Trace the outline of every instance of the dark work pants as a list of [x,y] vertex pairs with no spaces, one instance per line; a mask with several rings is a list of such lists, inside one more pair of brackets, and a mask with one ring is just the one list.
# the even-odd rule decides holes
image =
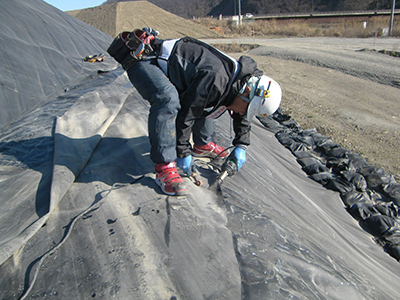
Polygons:
[[[180,109],[180,102],[179,95],[175,87],[161,69],[159,68],[155,59],[141,60],[136,63],[127,71],[128,77],[141,96],[149,102],[151,106],[149,114],[148,125],[148,129],[151,148],[150,157],[154,163],[173,162],[176,158],[176,117]],[[213,121],[210,119],[200,119],[195,121],[193,128],[193,140],[195,144],[204,145],[211,141],[211,136],[213,132]]]

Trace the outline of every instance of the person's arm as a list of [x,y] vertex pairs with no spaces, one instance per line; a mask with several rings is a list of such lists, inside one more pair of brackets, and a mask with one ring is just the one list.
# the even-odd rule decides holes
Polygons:
[[250,132],[251,128],[250,123],[246,118],[246,117],[237,113],[233,113],[232,115],[234,127],[235,134],[235,138],[232,143],[235,146],[228,158],[227,161],[233,161],[236,165],[238,172],[243,165],[246,161],[246,152],[247,148],[250,143]]
[[251,127],[250,123],[245,116],[243,116],[237,113],[233,113],[232,115],[233,121],[233,126],[235,134],[235,137],[232,143],[235,146],[240,144],[242,145],[249,146],[250,144],[250,137]]

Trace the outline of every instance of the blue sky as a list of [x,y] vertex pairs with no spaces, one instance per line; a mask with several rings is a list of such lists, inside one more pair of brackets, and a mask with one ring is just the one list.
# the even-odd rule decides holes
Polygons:
[[67,11],[72,10],[81,9],[85,8],[98,6],[102,4],[106,0],[44,0],[44,1],[53,6],[63,11]]

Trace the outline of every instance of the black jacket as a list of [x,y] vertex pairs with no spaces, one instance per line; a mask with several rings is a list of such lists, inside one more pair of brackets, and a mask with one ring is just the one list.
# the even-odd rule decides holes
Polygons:
[[[239,91],[252,75],[257,76],[262,75],[262,71],[258,69],[255,61],[249,57],[243,56],[239,58],[240,71],[234,79],[236,65],[233,60],[218,50],[207,44],[192,38],[187,37],[181,39],[176,42],[168,60],[168,77],[177,89],[180,96],[181,109],[178,114],[176,123],[177,133],[177,151],[178,157],[184,158],[191,153],[189,141],[192,127],[195,119],[206,117],[214,112],[223,105],[229,106],[237,95]],[[250,122],[243,116],[235,113],[232,115],[235,134],[233,145],[239,144],[250,145]]]

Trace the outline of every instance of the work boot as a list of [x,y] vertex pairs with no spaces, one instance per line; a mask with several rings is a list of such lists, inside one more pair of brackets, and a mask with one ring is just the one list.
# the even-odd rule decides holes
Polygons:
[[175,195],[178,196],[185,195],[189,192],[183,180],[177,171],[175,162],[170,163],[164,163],[156,164],[155,170],[156,172],[156,178],[155,180],[165,194],[173,196]]
[[214,158],[218,156],[218,157],[223,158],[227,156],[228,155],[224,148],[211,142],[205,145],[194,145],[193,150],[193,154],[194,156],[198,156]]

